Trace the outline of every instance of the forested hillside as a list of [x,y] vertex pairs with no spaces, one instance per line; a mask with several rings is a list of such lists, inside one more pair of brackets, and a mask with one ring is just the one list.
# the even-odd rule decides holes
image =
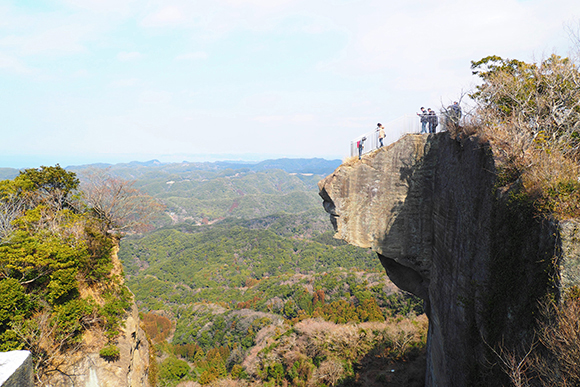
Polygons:
[[[120,356],[116,343],[122,317],[132,300],[123,281],[135,295],[144,327],[157,349],[158,368],[150,368],[150,382],[171,387],[185,381],[207,384],[228,380],[235,385],[334,385],[339,384],[384,385],[410,382],[420,386],[423,372],[410,370],[421,365],[426,336],[426,321],[422,316],[422,304],[414,297],[400,292],[388,279],[375,254],[334,239],[331,225],[321,206],[316,184],[322,176],[267,168],[275,164],[305,170],[300,161],[275,161],[259,166],[231,169],[231,164],[169,165],[138,163],[107,168],[83,167],[68,172],[59,166],[23,170],[12,180],[0,181],[1,200],[0,287],[0,345],[3,350],[26,348],[33,352],[39,381],[44,382],[48,373],[57,372],[61,360],[82,348],[85,331],[100,337],[101,356],[115,363]],[[111,260],[120,240],[119,256],[125,272]],[[385,364],[400,367],[396,377],[383,371]],[[148,229],[150,220],[158,226]]]
[[12,179],[16,177],[19,173],[19,171],[15,169],[9,168],[0,168],[0,180]]
[[85,200],[79,189],[79,181],[74,173],[66,171],[58,166],[24,170],[12,180],[0,180],[0,351],[26,349],[32,352],[36,379],[43,386],[53,376],[64,372],[68,358],[84,348],[83,337],[87,331],[91,331],[92,343],[105,359],[114,360],[119,357],[119,350],[115,344],[120,331],[122,318],[132,301],[130,293],[123,283],[122,269],[114,264],[113,258],[118,240],[116,235],[109,233],[108,225]]
[[[158,220],[157,225],[166,225],[184,222],[195,224],[209,223],[228,218],[258,218],[281,212],[296,213],[314,209],[320,210],[320,200],[317,194],[316,185],[321,176],[308,171],[330,173],[341,163],[337,160],[331,161],[317,159],[283,159],[266,161],[256,164],[239,164],[231,162],[205,163],[162,163],[155,161],[140,163],[119,164],[106,167],[107,173],[116,178],[128,181],[134,181],[134,187],[162,201],[166,207],[165,217]],[[96,169],[102,170],[102,166],[91,166],[71,167],[70,170],[78,173],[81,179]]]
[[[229,378],[232,385],[245,385],[252,381],[261,385],[401,385],[421,385],[423,374],[421,358],[426,338],[426,321],[422,316],[422,303],[413,296],[400,292],[389,280],[375,254],[369,250],[353,247],[335,239],[327,214],[323,211],[316,184],[321,177],[273,169],[255,172],[249,169],[191,170],[158,176],[140,164],[136,186],[154,196],[164,204],[173,221],[154,231],[124,238],[119,255],[124,266],[128,285],[135,295],[142,314],[144,326],[156,345],[160,366],[158,374],[158,385],[174,385],[187,380],[208,384]],[[398,375],[386,374],[383,368],[397,363]],[[130,176],[128,168],[123,176]]]
[[[293,326],[304,320],[305,327],[327,321],[326,329],[339,331],[348,326],[358,338],[358,323],[375,322],[374,329],[383,336],[393,326],[387,322],[400,316],[415,316],[422,313],[422,305],[416,298],[402,293],[390,282],[375,255],[368,250],[354,247],[333,239],[331,230],[305,221],[310,214],[272,216],[264,219],[230,221],[206,226],[178,225],[158,230],[145,236],[127,238],[123,241],[120,257],[126,269],[128,285],[134,293],[154,340],[160,343],[171,335],[171,341],[158,347],[168,357],[161,365],[161,381],[170,385],[178,380],[190,378],[205,383],[224,377],[259,379],[265,382],[273,379],[294,380],[296,385],[312,381],[314,373],[329,354],[318,360],[305,356],[301,363],[271,365],[268,360],[255,353],[265,341],[276,347],[289,335],[304,338]],[[426,324],[414,325],[406,318],[398,317],[399,322],[404,321],[416,330],[400,334],[412,346],[393,356],[394,347],[387,344],[385,350],[393,359],[412,355],[406,351],[424,344]],[[333,361],[340,361],[347,368],[336,369],[336,381],[356,378],[353,367],[381,340],[368,338],[370,347],[348,360],[332,356]],[[172,362],[182,357],[182,366],[189,371],[176,376],[171,374]],[[292,375],[292,367],[304,368],[302,376]],[[268,367],[280,367],[278,376],[272,376]],[[215,351],[222,351],[219,359],[209,360],[207,356],[217,357]]]

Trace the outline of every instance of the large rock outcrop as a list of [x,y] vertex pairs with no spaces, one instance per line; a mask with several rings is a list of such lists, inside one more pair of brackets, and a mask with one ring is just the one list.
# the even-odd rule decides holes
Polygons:
[[509,188],[498,188],[494,158],[489,146],[473,137],[461,141],[450,138],[446,132],[436,135],[407,135],[397,142],[349,163],[344,164],[319,183],[320,193],[336,231],[336,237],[354,245],[374,249],[392,281],[401,288],[423,298],[430,322],[426,379],[426,386],[496,385],[502,377],[499,369],[489,366],[498,360],[490,358],[490,347],[503,341],[505,347],[514,347],[531,336],[535,319],[534,312],[537,301],[550,292],[557,293],[560,287],[578,283],[580,276],[577,239],[580,230],[576,222],[561,223],[537,217],[525,200],[519,200]]

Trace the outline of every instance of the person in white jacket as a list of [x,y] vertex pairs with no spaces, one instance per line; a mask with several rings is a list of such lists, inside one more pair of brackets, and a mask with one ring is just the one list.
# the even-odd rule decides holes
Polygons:
[[386,137],[384,127],[381,123],[378,123],[377,126],[378,138],[380,145],[379,147],[383,147],[383,139]]

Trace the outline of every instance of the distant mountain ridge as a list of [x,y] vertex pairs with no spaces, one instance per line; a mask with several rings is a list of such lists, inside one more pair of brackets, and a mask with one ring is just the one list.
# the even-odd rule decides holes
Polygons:
[[289,173],[307,173],[325,176],[333,172],[343,161],[337,159],[329,160],[321,158],[281,158],[279,159],[270,159],[259,162],[233,161],[228,160],[212,162],[192,162],[184,161],[180,163],[172,162],[162,162],[156,159],[143,162],[139,161],[134,161],[127,163],[108,164],[103,163],[69,166],[67,170],[80,170],[91,167],[98,168],[110,168],[114,170],[130,168],[149,168],[192,170],[213,170],[236,169],[246,169],[256,172],[263,171],[269,169],[279,169]]
[[[187,221],[196,224],[218,221],[229,217],[248,219],[262,217],[281,212],[296,213],[315,209],[323,215],[318,194],[318,181],[325,176],[330,174],[341,164],[341,160],[327,160],[319,158],[301,159],[281,158],[252,163],[239,161],[163,163],[157,160],[108,165],[108,173],[116,177],[135,182],[135,187],[163,202],[166,206],[165,219],[162,224],[173,224]],[[78,172],[82,181],[84,171],[91,168],[101,168],[105,165],[70,166],[68,170]]]
[[3,180],[12,179],[18,175],[19,174],[19,170],[14,168],[0,168],[0,180]]
[[[195,162],[184,161],[180,163],[172,162],[162,162],[156,159],[145,161],[132,161],[128,163],[118,163],[114,164],[106,163],[98,163],[67,166],[65,169],[72,171],[77,171],[89,168],[108,168],[115,169],[152,167],[157,168],[175,167],[179,166],[184,167],[188,166],[195,170],[247,169],[255,172],[262,171],[269,169],[279,169],[289,173],[308,173],[325,176],[331,173],[341,164],[341,160],[337,159],[328,160],[321,158],[281,158],[279,159],[269,159],[258,162],[237,161]],[[11,179],[17,176],[22,169],[12,168],[0,168],[0,180]]]
[[262,171],[268,169],[280,169],[290,173],[309,173],[321,175],[327,175],[331,173],[341,164],[341,160],[336,159],[332,160],[328,160],[320,158],[312,158],[308,159],[302,158],[296,159],[282,158],[280,159],[275,159],[265,160],[256,164],[240,163],[226,161],[224,162],[217,162],[214,164],[222,165],[227,168],[248,168],[253,171]]
[[[320,205],[320,198],[317,191],[317,184],[320,179],[330,174],[341,164],[341,160],[326,160],[321,158],[299,159],[281,158],[252,163],[240,161],[164,163],[154,159],[145,162],[135,161],[129,163],[109,164],[101,163],[67,167],[65,170],[77,173],[82,182],[85,177],[83,172],[92,169],[108,169],[107,173],[117,178],[135,182],[134,187],[162,202],[166,207],[166,211],[158,226],[178,223],[186,221],[195,224],[209,223],[227,218],[247,219],[258,218],[282,212],[293,213],[315,210],[319,216],[326,217]],[[0,169],[0,178],[11,179],[18,175],[19,169]]]

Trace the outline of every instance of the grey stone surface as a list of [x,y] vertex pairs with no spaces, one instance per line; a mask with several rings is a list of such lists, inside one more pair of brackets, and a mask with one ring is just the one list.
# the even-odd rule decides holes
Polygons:
[[562,239],[562,252],[560,264],[561,269],[560,274],[561,279],[560,286],[563,288],[568,288],[580,284],[580,222],[573,220],[569,220],[560,223],[561,230],[560,234]]
[[[395,143],[343,165],[319,183],[320,193],[336,231],[336,237],[357,246],[374,249],[392,281],[399,287],[424,299],[429,322],[426,386],[502,385],[500,369],[489,369],[494,359],[486,358],[487,343],[495,344],[505,339],[505,345],[518,344],[530,337],[537,300],[554,290],[554,278],[561,278],[559,289],[580,283],[580,226],[574,221],[560,223],[534,216],[523,203],[511,202],[509,189],[496,189],[494,157],[489,147],[474,137],[459,141],[443,133],[436,135],[408,135]],[[480,380],[485,376],[489,378],[487,382]]]
[[12,351],[0,353],[0,386],[5,387],[34,387],[34,377],[31,353],[28,351]]

